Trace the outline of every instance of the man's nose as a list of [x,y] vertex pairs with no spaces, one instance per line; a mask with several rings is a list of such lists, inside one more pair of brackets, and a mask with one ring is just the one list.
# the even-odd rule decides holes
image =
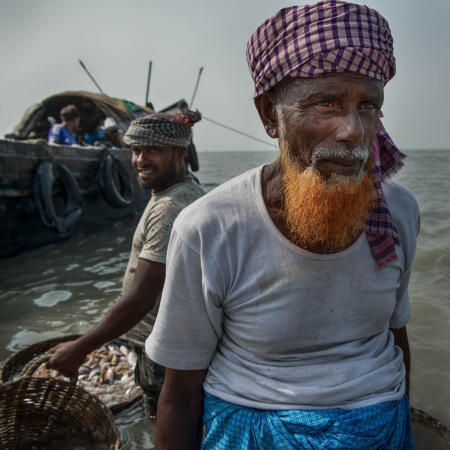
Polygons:
[[147,163],[150,159],[150,155],[147,154],[150,152],[141,151],[137,156],[136,160],[139,165],[143,165]]
[[143,152],[139,152],[136,157],[136,159],[137,163],[141,163],[143,159]]
[[358,111],[350,111],[338,118],[339,121],[336,134],[336,140],[339,142],[343,142],[348,143],[354,145],[360,142],[364,136],[364,126]]

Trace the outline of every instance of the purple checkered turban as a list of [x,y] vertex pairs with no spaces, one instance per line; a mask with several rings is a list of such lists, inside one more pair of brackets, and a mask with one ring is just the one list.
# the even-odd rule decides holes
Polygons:
[[176,114],[172,115],[165,113],[153,113],[133,120],[123,138],[124,142],[129,146],[166,146],[183,147],[187,148],[190,145],[192,137],[192,126],[201,119],[201,114],[197,111],[184,110]]
[[[387,21],[376,11],[366,6],[349,3],[337,0],[328,0],[309,5],[284,8],[263,23],[252,35],[247,45],[247,60],[251,75],[255,84],[255,97],[267,92],[286,77],[314,77],[333,72],[354,72],[379,80],[385,84],[395,75],[395,59],[393,53],[393,41]],[[395,145],[380,121],[378,133],[374,141],[372,152],[375,164],[373,176],[377,197],[372,213],[366,223],[365,230],[372,254],[377,263],[381,267],[396,259],[395,244],[400,241],[382,190],[382,181],[396,173],[403,165],[402,160],[405,156]]]

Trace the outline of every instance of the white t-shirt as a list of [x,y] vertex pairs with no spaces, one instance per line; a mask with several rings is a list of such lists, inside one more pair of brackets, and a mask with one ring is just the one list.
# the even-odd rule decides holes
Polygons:
[[405,371],[401,349],[395,346],[390,328],[401,328],[407,323],[410,313],[407,289],[419,225],[419,206],[408,190],[393,182],[385,183],[383,189],[401,239],[401,245],[395,248],[399,259],[382,269],[377,267],[364,234],[346,251],[327,255],[315,254],[297,247],[284,237],[271,220],[262,196],[261,167],[249,171],[217,188],[181,212],[175,222],[168,248],[166,279],[159,313],[152,333],[146,342],[146,351],[151,359],[163,366],[180,370],[208,369],[203,389],[215,396],[234,403],[261,409],[308,409],[341,407],[350,409],[380,402],[399,399],[403,396]]

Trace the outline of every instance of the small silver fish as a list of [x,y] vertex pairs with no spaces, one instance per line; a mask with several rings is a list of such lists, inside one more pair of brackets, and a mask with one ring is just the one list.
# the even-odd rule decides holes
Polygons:
[[127,356],[127,360],[130,365],[133,370],[137,362],[137,356],[134,352],[130,351]]
[[124,375],[120,378],[120,382],[123,383],[128,383],[130,380],[130,376],[126,374]]
[[122,344],[119,348],[122,354],[125,354],[123,355],[127,356],[129,352],[130,352],[128,348],[123,345]]
[[100,372],[99,368],[95,368],[89,373],[88,378],[89,381],[93,379],[93,377],[100,374]]
[[110,366],[106,371],[103,377],[103,379],[109,383],[113,383],[114,381],[114,370]]
[[84,365],[83,365],[79,368],[78,372],[80,375],[87,374],[90,372],[90,368]]

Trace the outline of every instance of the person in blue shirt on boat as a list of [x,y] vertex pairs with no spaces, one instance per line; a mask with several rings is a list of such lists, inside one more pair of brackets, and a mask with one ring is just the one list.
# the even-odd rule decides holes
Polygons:
[[53,144],[66,145],[70,146],[79,144],[78,140],[75,133],[79,125],[79,121],[80,115],[78,109],[73,105],[68,105],[60,110],[60,116],[62,123],[53,125],[49,131],[47,140],[48,144]]
[[94,122],[94,126],[87,130],[84,136],[84,140],[86,144],[90,145],[94,145],[96,142],[104,140],[105,136],[104,123],[106,118],[103,114]]
[[105,132],[103,128],[99,125],[95,132],[93,133],[85,133],[84,138],[85,142],[90,145],[93,145],[97,142],[102,140],[105,136]]

